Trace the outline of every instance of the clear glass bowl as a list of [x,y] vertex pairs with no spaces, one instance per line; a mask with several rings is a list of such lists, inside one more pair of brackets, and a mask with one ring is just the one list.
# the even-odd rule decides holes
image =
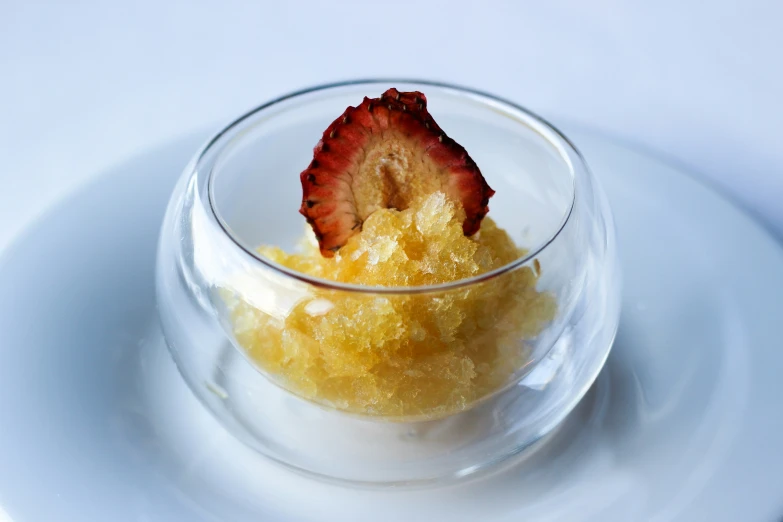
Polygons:
[[[231,433],[264,455],[295,470],[325,478],[356,483],[390,485],[441,482],[475,473],[525,450],[557,426],[587,391],[607,358],[618,325],[620,281],[613,224],[606,198],[575,147],[554,127],[528,111],[487,94],[438,83],[374,80],[327,85],[281,97],[240,117],[212,138],[188,164],[171,198],[161,232],[157,265],[157,298],[165,338],[179,370],[195,394]],[[259,245],[277,245],[292,251],[303,233],[305,220],[298,213],[301,197],[299,174],[312,158],[312,149],[329,123],[349,105],[357,105],[364,96],[377,97],[392,85],[402,91],[418,90],[426,93],[430,111],[446,133],[468,150],[497,194],[490,202],[490,215],[527,253],[512,263],[476,277],[438,286],[393,288],[342,284],[315,278],[285,268],[256,253]],[[432,350],[430,362],[404,375],[367,369],[367,376],[349,372],[327,383],[297,380],[291,372],[304,356],[320,362],[335,350],[348,350],[313,324],[292,330],[287,319],[295,308],[309,305],[314,317],[329,315],[347,321],[343,338],[350,340],[368,335],[354,319],[360,314],[373,320],[389,308],[410,324],[436,324],[441,318],[443,302],[462,307],[459,332],[447,342],[430,331],[416,333],[415,350]],[[366,393],[368,381],[372,392],[388,391],[386,398],[358,406],[353,395]],[[382,359],[383,339],[376,339],[368,350]],[[278,351],[302,349],[281,364]],[[405,330],[401,343],[414,343],[412,330]]]

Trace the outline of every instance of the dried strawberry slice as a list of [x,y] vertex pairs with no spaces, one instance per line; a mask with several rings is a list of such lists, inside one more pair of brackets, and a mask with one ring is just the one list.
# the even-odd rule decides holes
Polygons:
[[461,203],[466,215],[463,227],[465,235],[471,236],[479,230],[481,221],[488,211],[488,200],[494,193],[465,149],[445,134],[427,111],[425,95],[419,92],[400,92],[392,87],[379,98],[365,98],[358,107],[350,107],[328,127],[314,150],[313,160],[300,176],[303,189],[303,198],[300,210],[314,229],[323,256],[330,257],[353,235],[359,231],[365,219],[373,212],[382,208],[405,209],[418,198],[440,190],[453,200]]

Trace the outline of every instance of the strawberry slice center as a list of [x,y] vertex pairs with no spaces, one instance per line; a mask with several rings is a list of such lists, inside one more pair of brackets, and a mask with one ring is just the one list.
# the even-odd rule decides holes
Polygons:
[[495,193],[487,184],[477,166],[464,149],[442,131],[427,110],[425,96],[419,92],[401,92],[390,88],[380,98],[366,99],[357,107],[350,107],[326,129],[321,140],[315,148],[312,163],[300,174],[303,190],[303,198],[300,210],[314,229],[323,256],[330,257],[353,235],[358,233],[364,220],[377,209],[388,208],[403,210],[419,199],[441,190],[465,210],[464,233],[470,236],[479,230],[481,220],[488,211],[488,200]]

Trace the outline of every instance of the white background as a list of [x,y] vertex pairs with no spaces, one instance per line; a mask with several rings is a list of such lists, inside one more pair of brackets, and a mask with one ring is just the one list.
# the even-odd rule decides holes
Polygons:
[[0,1],[0,178],[3,188],[0,209],[0,245],[65,192],[110,166],[184,133],[221,122],[272,97],[313,84],[356,77],[409,76],[454,82],[497,93],[552,118],[579,122],[617,137],[664,153],[727,189],[737,200],[783,236],[783,3],[774,0],[658,1],[583,0],[520,2],[478,1],[312,2],[160,1]]

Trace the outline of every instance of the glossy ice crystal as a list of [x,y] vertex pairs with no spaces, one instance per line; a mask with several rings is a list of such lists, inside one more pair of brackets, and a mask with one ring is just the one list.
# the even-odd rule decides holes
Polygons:
[[[235,338],[258,367],[284,388],[319,404],[353,413],[394,417],[439,417],[465,409],[510,382],[513,376],[530,362],[528,340],[536,336],[557,313],[554,296],[536,289],[539,274],[526,266],[465,287],[414,294],[365,294],[322,289],[299,301],[283,320],[271,317],[239,297],[229,300]],[[443,193],[437,192],[400,211],[382,208],[368,217],[360,233],[350,238],[333,258],[323,258],[309,228],[300,252],[289,254],[276,247],[260,247],[259,252],[275,262],[308,275],[339,282],[371,286],[406,287],[446,283],[476,276],[507,264],[525,253],[489,218],[485,218],[480,232],[471,238],[463,234],[464,214]]]

